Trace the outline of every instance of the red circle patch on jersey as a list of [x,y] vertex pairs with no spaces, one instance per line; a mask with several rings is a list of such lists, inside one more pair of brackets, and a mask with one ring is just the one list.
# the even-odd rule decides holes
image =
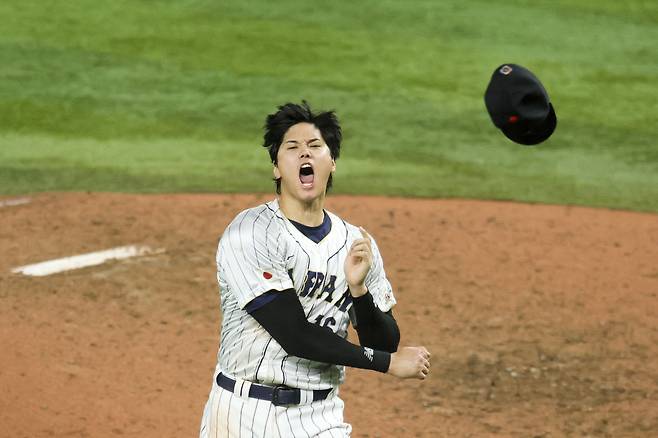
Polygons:
[[263,272],[263,277],[266,279],[270,279],[272,278],[272,274],[268,272]]

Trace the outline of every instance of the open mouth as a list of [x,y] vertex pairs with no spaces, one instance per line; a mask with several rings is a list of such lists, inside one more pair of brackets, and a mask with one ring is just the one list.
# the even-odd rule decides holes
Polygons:
[[307,163],[302,165],[300,169],[299,176],[301,182],[303,186],[308,187],[312,186],[314,179],[314,172],[312,166]]

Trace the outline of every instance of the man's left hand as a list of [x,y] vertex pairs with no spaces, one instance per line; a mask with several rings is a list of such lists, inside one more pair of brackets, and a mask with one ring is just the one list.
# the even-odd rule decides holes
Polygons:
[[359,228],[363,237],[355,240],[352,244],[345,260],[344,269],[347,282],[352,296],[357,297],[364,295],[367,291],[365,284],[365,279],[373,263],[373,256],[370,235],[361,226]]

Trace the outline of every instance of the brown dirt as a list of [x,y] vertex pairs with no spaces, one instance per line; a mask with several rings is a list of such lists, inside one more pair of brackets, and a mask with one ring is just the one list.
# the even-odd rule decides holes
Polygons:
[[[402,344],[424,344],[433,354],[432,376],[425,382],[404,381],[371,372],[350,369],[342,393],[355,436],[451,436],[467,437],[658,436],[658,215],[596,209],[452,200],[422,200],[333,196],[328,199],[328,208],[372,232],[379,244],[399,303],[395,310],[402,332]],[[192,195],[40,194],[30,204],[0,208],[0,422],[3,436],[32,437],[196,436],[214,367],[219,335],[219,300],[214,275],[214,255],[217,238],[238,211],[271,198],[267,195]],[[165,253],[44,277],[27,277],[10,273],[12,267],[129,244],[143,244],[166,249]]]

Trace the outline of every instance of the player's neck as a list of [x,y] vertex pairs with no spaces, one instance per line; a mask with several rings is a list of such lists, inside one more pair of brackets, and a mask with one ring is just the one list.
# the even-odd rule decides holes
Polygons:
[[278,196],[279,206],[284,215],[290,220],[309,226],[317,226],[321,225],[324,219],[324,206],[325,194],[309,202],[304,202],[289,196]]

